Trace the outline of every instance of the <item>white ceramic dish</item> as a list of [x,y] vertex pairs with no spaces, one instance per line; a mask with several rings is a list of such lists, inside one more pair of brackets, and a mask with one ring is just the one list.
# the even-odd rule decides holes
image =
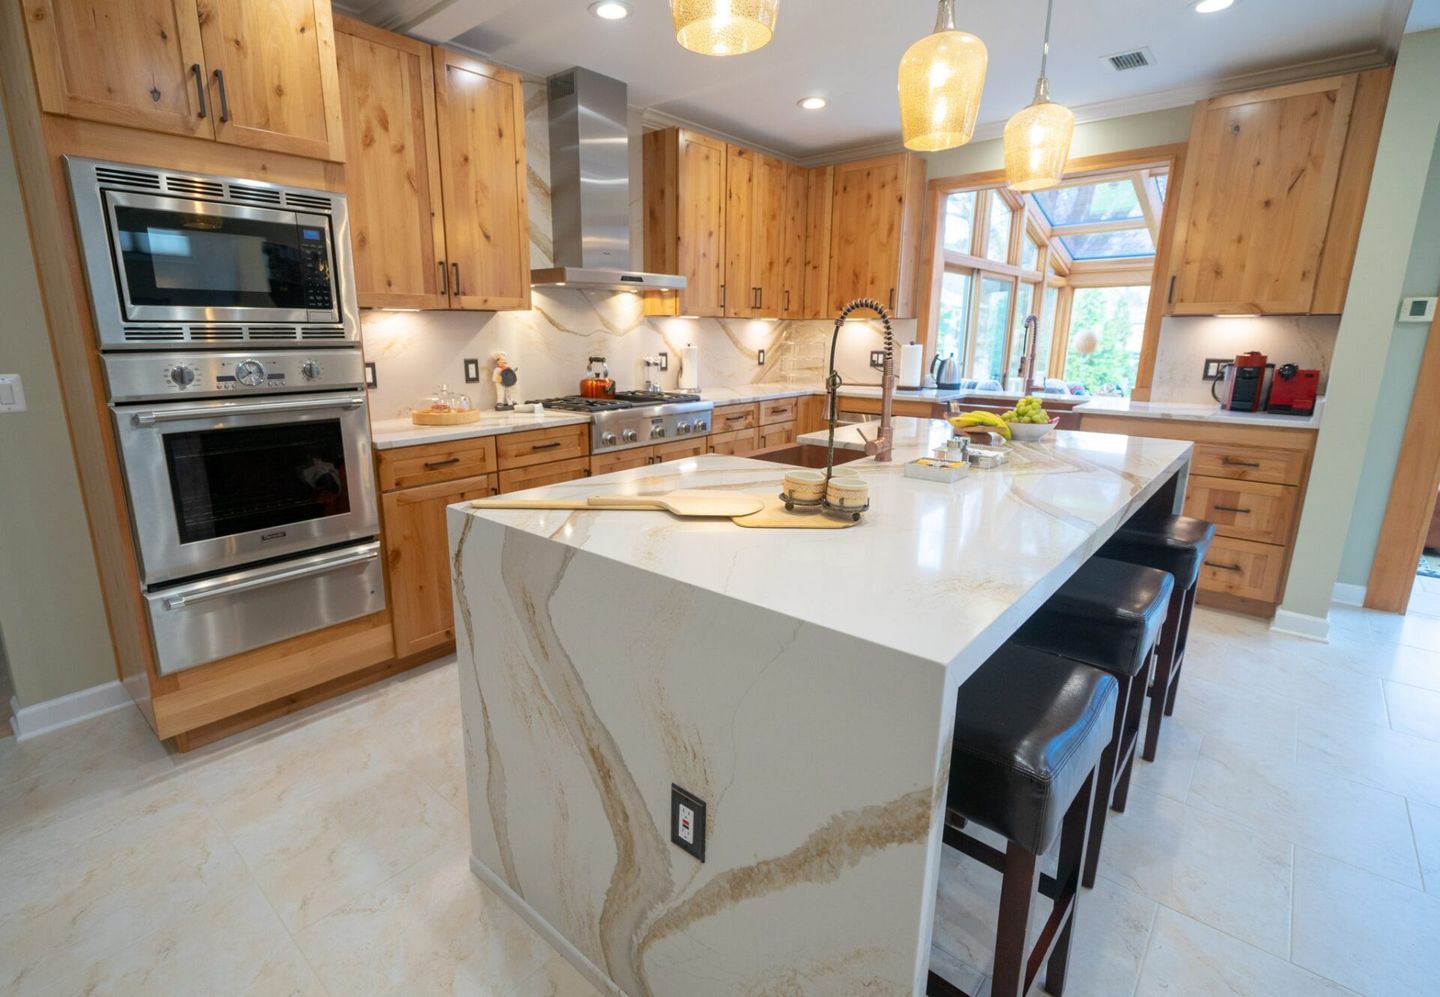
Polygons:
[[1052,418],[1050,422],[1041,424],[1016,422],[1010,424],[1011,431],[1013,440],[1023,442],[1032,442],[1040,440],[1054,430],[1058,424],[1058,418]]

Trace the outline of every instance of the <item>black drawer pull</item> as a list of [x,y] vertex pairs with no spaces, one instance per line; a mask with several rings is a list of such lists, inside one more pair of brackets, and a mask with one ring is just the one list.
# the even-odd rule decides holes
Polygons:
[[1241,566],[1237,564],[1225,564],[1207,561],[1203,562],[1205,566],[1221,570],[1236,572],[1242,572],[1243,570]]
[[460,463],[461,458],[457,457],[452,457],[447,459],[425,462],[424,467],[427,469],[433,470]]
[[206,91],[202,67],[197,63],[191,65],[191,71],[194,77],[198,106],[197,117],[202,118],[208,117],[208,108]]
[[1221,459],[1221,463],[1227,466],[1254,468],[1258,469],[1262,466],[1259,462],[1244,461],[1235,459],[1225,455]]
[[533,444],[531,448],[534,451],[548,450],[558,448],[563,445],[563,441],[553,441],[547,443],[537,444]]
[[729,415],[725,417],[725,421],[730,422],[738,421],[747,419],[750,417],[748,413],[745,414]]
[[1241,514],[1249,514],[1253,511],[1246,508],[1216,504],[1212,507],[1218,511],[1231,512]]
[[228,95],[223,70],[217,69],[212,73],[218,85],[218,92],[220,104],[220,121],[227,124],[231,119],[228,101]]
[[447,267],[446,262],[442,260],[438,262],[440,282],[439,295],[449,296],[449,285]]
[[452,294],[457,297],[463,296],[459,266],[458,262],[451,262],[453,278],[452,280],[453,288]]

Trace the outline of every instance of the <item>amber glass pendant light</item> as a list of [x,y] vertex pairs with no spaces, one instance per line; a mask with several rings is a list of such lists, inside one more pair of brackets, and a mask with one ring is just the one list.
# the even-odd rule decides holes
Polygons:
[[953,0],[940,0],[935,32],[916,42],[907,50],[900,63],[898,85],[904,147],[918,151],[937,151],[957,147],[970,141],[976,124],[987,67],[988,53],[985,45],[977,36],[956,29]]
[[1010,189],[1021,192],[1037,191],[1058,185],[1062,179],[1074,132],[1075,122],[1074,114],[1065,106],[1051,102],[1049,95],[1049,82],[1046,75],[1053,4],[1053,0],[1048,2],[1040,72],[1032,104],[1018,112],[1007,122],[1004,132],[1004,156],[1007,184]]
[[755,51],[769,43],[773,36],[780,0],[672,0],[672,17],[677,40],[684,49],[704,55],[719,56],[739,55]]

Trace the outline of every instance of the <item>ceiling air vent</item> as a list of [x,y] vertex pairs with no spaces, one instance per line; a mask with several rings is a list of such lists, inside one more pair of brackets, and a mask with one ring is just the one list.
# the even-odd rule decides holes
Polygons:
[[1146,46],[1137,49],[1105,56],[1104,61],[1110,65],[1115,71],[1126,71],[1154,65],[1155,61],[1154,56]]

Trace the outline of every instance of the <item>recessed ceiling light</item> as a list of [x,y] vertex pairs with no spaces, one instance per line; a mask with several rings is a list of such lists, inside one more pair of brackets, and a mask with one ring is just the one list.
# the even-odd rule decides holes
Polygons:
[[[597,0],[589,6],[590,12],[597,17],[608,20],[616,20],[623,19],[629,16],[630,12],[629,4],[620,0]],[[1203,0],[1203,2],[1213,2],[1213,0]]]
[[796,101],[799,107],[806,110],[817,110],[822,109],[827,106],[827,102],[825,98],[818,96],[809,96]]
[[1202,14],[1218,12],[1226,9],[1230,7],[1234,4],[1235,0],[1198,0],[1193,7],[1195,11]]

